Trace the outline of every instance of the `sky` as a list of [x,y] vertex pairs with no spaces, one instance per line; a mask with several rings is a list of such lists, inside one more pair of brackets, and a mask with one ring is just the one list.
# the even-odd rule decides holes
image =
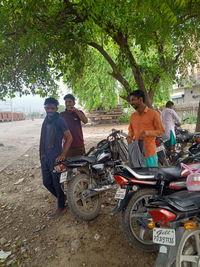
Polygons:
[[[28,96],[16,97],[11,100],[9,100],[9,99],[5,102],[0,101],[0,111],[9,111],[13,110],[13,112],[23,112],[25,113],[38,112],[40,113],[44,111],[44,102],[45,98],[42,98],[36,95],[35,96],[29,95]],[[63,94],[60,98],[59,101],[60,105],[64,105]]]
[[[44,108],[43,106],[45,98],[42,98],[37,95],[26,95],[28,96],[16,97],[12,99],[13,100],[8,99],[4,102],[5,101],[0,101],[0,111],[9,111],[13,110],[13,112],[21,112],[26,113],[37,112],[42,113],[44,112]],[[61,95],[59,99],[58,98],[60,105],[64,105],[64,103],[63,96],[68,93],[70,93],[70,91],[61,81],[59,84],[61,92]]]

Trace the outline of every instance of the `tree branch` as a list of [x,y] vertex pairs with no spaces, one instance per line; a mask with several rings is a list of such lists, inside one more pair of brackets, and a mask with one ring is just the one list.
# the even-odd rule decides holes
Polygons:
[[177,63],[177,62],[179,58],[183,52],[185,50],[182,48],[180,48],[180,50],[173,61],[173,63]]
[[140,68],[137,64],[135,59],[130,49],[128,44],[127,37],[123,35],[119,30],[113,37],[113,38],[119,46],[121,50],[125,53],[129,62],[135,80],[138,87],[138,89],[142,90],[144,92],[146,100],[146,104],[150,107],[153,105],[151,103],[152,101],[149,96],[146,89],[142,75]]
[[112,73],[109,73],[112,77],[119,81],[124,87],[126,90],[129,95],[131,91],[131,88],[128,82],[118,71],[117,67],[115,63],[109,55],[102,46],[101,46],[94,42],[89,42],[88,45],[98,50],[104,57],[111,67],[113,71]]

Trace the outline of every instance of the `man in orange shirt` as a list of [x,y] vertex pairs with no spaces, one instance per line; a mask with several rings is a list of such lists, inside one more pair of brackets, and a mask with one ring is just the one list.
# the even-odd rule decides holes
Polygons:
[[135,90],[130,95],[130,103],[132,107],[136,110],[131,116],[130,120],[129,131],[127,138],[128,143],[132,143],[134,141],[144,141],[145,157],[145,165],[148,167],[153,167],[158,166],[158,159],[156,151],[156,147],[155,140],[156,136],[162,136],[165,132],[158,112],[154,110],[147,107],[145,103],[145,97],[144,92],[140,90]]

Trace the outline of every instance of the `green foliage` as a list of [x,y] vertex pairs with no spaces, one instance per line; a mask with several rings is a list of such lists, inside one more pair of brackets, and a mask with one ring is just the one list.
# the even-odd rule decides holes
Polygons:
[[16,93],[25,94],[33,93],[43,96],[56,96],[58,92],[58,87],[54,81],[62,77],[72,91],[88,109],[94,109],[101,105],[105,108],[116,105],[118,93],[126,98],[131,91],[139,88],[149,93],[149,104],[154,99],[156,105],[163,104],[169,97],[169,91],[173,83],[177,79],[176,75],[179,70],[182,74],[181,81],[188,73],[188,65],[192,66],[196,63],[196,59],[199,52],[199,42],[200,32],[199,28],[200,0],[193,1],[185,0],[144,0],[126,0],[122,1],[110,0],[59,0],[6,0],[0,2],[0,98],[2,99],[8,96],[14,97]]
[[118,122],[123,123],[129,122],[130,120],[130,115],[126,115],[126,116],[119,117]]
[[110,66],[104,60],[103,56],[93,49],[89,49],[87,58],[84,67],[84,75],[76,76],[72,81],[68,76],[68,83],[72,89],[75,95],[77,95],[80,100],[80,104],[84,105],[89,110],[96,109],[102,105],[106,110],[117,105],[117,101],[116,86],[117,86],[116,82],[113,78],[109,76],[105,78],[107,72],[111,71]]
[[182,119],[183,123],[186,124],[196,124],[197,122],[197,114],[196,116],[191,114],[184,114],[183,118]]

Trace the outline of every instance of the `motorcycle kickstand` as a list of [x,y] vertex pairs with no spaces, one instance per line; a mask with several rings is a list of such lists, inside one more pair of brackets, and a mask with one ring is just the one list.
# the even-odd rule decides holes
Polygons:
[[185,230],[183,227],[179,227],[178,229],[177,227],[175,234],[176,242],[175,246],[161,245],[160,244],[159,250],[155,263],[154,267],[175,267],[177,252],[182,236]]

